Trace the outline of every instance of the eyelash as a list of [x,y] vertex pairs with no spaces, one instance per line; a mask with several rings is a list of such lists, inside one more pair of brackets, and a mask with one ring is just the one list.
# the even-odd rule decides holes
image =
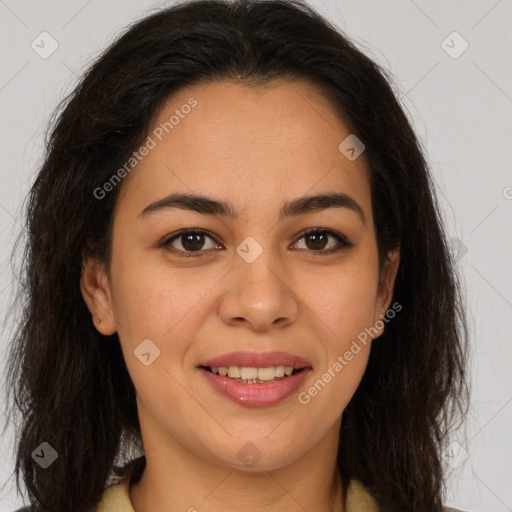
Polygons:
[[[171,247],[171,243],[175,240],[186,234],[204,234],[215,241],[215,238],[206,230],[192,228],[180,231],[169,238],[161,242],[159,246],[175,254],[179,257],[189,258],[192,257],[202,257],[208,254],[211,249],[194,251],[185,251]],[[337,240],[339,244],[335,247],[325,250],[310,250],[314,256],[320,256],[334,253],[346,248],[351,248],[355,246],[345,236],[330,230],[314,228],[311,228],[301,233],[294,245],[300,240],[308,235],[321,233],[331,236]]]

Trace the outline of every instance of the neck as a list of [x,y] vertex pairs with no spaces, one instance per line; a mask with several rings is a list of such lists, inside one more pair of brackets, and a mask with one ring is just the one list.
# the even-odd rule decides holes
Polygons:
[[130,487],[130,499],[135,512],[143,512],[148,510],[202,512],[233,512],[241,510],[257,510],[263,512],[303,512],[308,509],[323,512],[345,512],[343,486],[336,462],[339,426],[338,421],[325,437],[310,451],[287,465],[268,471],[244,471],[213,463],[197,456],[179,445],[152,435],[150,444],[145,444],[146,467],[139,481]]

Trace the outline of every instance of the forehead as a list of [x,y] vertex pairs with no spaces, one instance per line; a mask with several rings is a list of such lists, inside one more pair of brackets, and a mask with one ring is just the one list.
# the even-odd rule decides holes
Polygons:
[[320,88],[305,82],[279,79],[262,86],[247,85],[230,82],[214,82],[187,87],[180,90],[166,101],[154,117],[147,132],[152,147],[138,163],[123,184],[122,196],[128,195],[143,208],[145,203],[174,191],[203,193],[219,198],[236,195],[235,201],[242,205],[254,202],[255,198],[270,199],[300,196],[309,193],[333,190],[357,196],[363,207],[369,208],[369,173],[364,153],[351,162],[339,148],[340,144],[352,135],[349,128],[333,105],[325,96]]

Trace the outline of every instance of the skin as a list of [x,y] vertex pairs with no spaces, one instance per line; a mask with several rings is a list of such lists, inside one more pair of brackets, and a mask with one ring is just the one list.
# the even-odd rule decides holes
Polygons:
[[[351,132],[319,89],[306,82],[279,80],[261,88],[222,81],[185,88],[168,100],[155,118],[148,134],[194,96],[198,103],[124,179],[114,215],[110,276],[99,261],[85,260],[81,281],[82,293],[102,335],[118,333],[127,367],[135,386],[147,466],[140,481],[129,489],[134,511],[219,511],[258,510],[263,512],[316,510],[338,512],[345,510],[341,479],[336,464],[341,414],[359,385],[368,361],[372,340],[306,405],[299,403],[296,394],[273,406],[252,408],[232,403],[210,387],[196,366],[206,359],[237,350],[280,350],[301,356],[311,363],[312,369],[298,392],[308,390],[365,329],[374,325],[389,308],[400,251],[391,252],[386,265],[379,269],[367,163],[364,153],[354,161],[348,160],[337,147]],[[166,209],[144,218],[137,217],[147,205],[174,192],[195,193],[230,202],[240,212],[237,220],[178,209]],[[366,221],[350,208],[330,208],[278,221],[277,214],[282,203],[307,194],[345,192],[360,205]],[[204,256],[181,258],[157,243],[184,228],[206,229],[215,236],[195,245]],[[300,233],[311,227],[345,235],[353,245],[322,256],[321,252],[339,244],[332,235],[322,243]],[[149,339],[161,350],[160,356],[147,367],[132,353],[144,339]],[[235,250],[250,235],[264,250],[254,262],[248,264]],[[236,455],[252,442],[262,455],[253,467],[245,466]],[[176,250],[193,252],[180,236],[171,244]]]

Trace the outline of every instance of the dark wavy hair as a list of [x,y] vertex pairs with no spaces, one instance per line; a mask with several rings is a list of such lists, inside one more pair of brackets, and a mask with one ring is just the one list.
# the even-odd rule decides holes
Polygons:
[[[110,179],[144,140],[150,123],[165,101],[184,86],[217,81],[231,81],[258,87],[277,79],[299,79],[320,87],[352,132],[364,142],[371,175],[371,193],[380,263],[384,265],[389,251],[400,245],[401,257],[393,298],[403,308],[372,347],[365,375],[343,414],[337,463],[345,486],[351,478],[358,479],[370,490],[381,511],[441,512],[446,489],[442,454],[452,429],[460,426],[468,410],[468,336],[461,289],[453,257],[449,250],[434,187],[422,147],[397,99],[392,78],[331,23],[300,0],[201,0],[184,2],[158,11],[133,24],[90,65],[77,87],[56,109],[47,139],[45,156],[26,201],[26,233],[14,309],[18,314],[7,366],[8,414],[22,418],[16,433],[16,484],[19,492],[21,474],[34,510],[48,512],[88,512],[98,503],[106,486],[124,476],[138,479],[145,466],[145,455],[132,456],[142,446],[133,384],[126,367],[117,334],[103,337],[94,327],[79,286],[85,256],[101,259],[109,270],[113,212],[122,184],[98,201],[92,192]],[[45,440],[58,452],[58,461],[45,470],[35,464],[31,453]],[[14,248],[24,239],[21,233]]]

